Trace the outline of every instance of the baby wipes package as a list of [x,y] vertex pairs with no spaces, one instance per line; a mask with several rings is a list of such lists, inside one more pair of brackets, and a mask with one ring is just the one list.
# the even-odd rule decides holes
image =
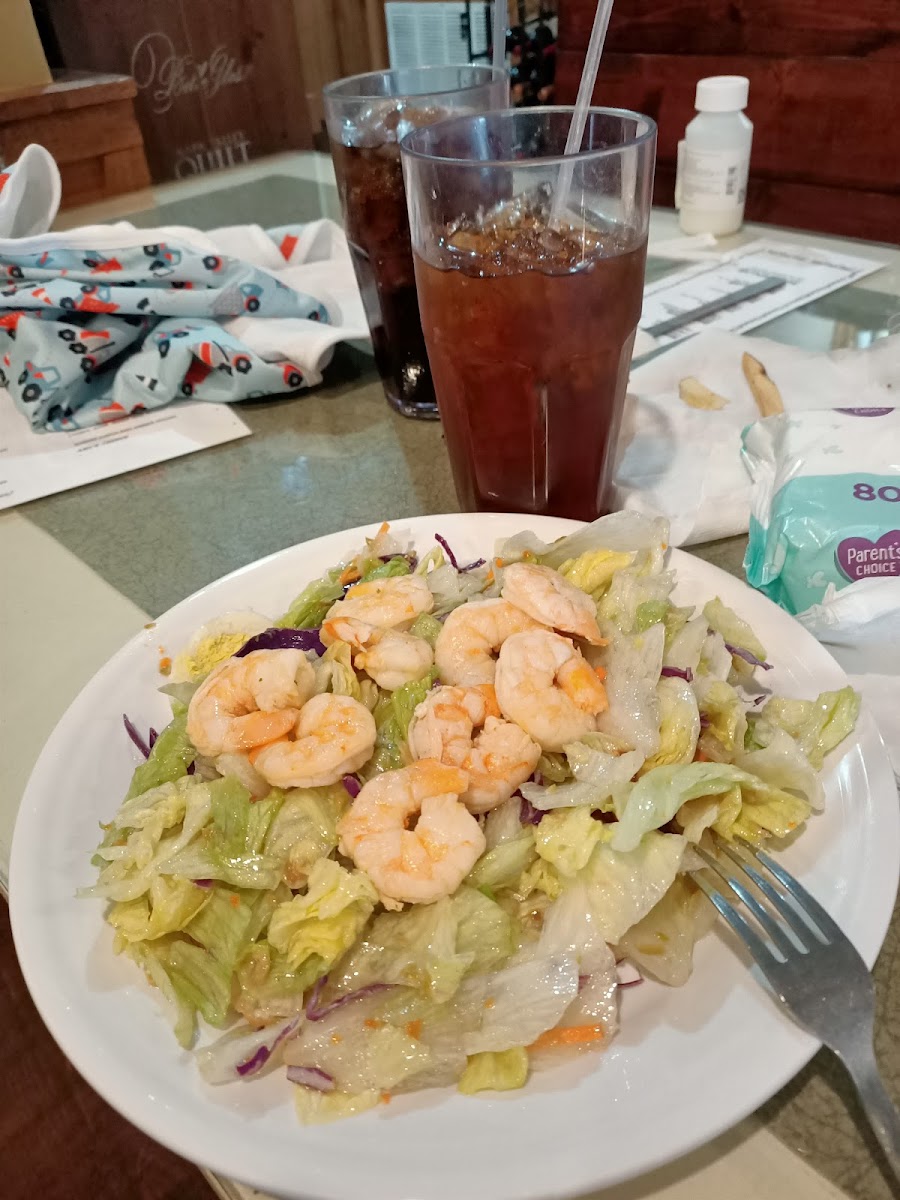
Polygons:
[[744,430],[742,456],[752,478],[752,501],[748,548],[744,565],[748,581],[794,615],[825,641],[851,628],[858,635],[864,626],[900,620],[900,409],[885,407],[856,407],[782,413],[759,421]]

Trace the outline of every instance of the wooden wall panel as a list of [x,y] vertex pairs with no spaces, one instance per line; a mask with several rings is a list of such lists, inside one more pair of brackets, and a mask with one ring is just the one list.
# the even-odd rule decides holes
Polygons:
[[159,180],[188,176],[288,148],[308,148],[312,143],[292,0],[115,0],[44,0],[67,67],[133,73],[139,88],[136,105],[153,177]]
[[[616,52],[664,54],[807,56],[850,55],[900,59],[900,4],[895,0],[862,0],[862,4],[840,0],[616,0],[605,48]],[[595,5],[577,0],[560,0],[559,48],[584,50],[589,38]]]
[[[695,81],[713,74],[745,74],[751,82],[748,115],[755,125],[747,208],[748,217],[791,226],[890,241],[900,241],[900,124],[895,120],[900,72],[900,2],[889,0],[707,0],[617,0],[594,97],[594,102],[637,109],[653,117],[660,126],[656,201],[671,204],[677,143],[694,112]],[[560,0],[557,102],[571,104],[577,90],[594,10],[594,0]]]
[[[720,56],[712,66],[708,58],[684,55],[631,55],[604,53],[595,94],[597,103],[634,108],[654,118],[659,125],[659,159],[674,162],[677,143],[694,112],[695,81],[709,73],[746,75],[751,81],[748,114],[754,122],[753,167],[756,172],[792,179],[862,188],[895,186],[898,182],[897,158],[884,154],[889,114],[896,105],[896,88],[890,73],[876,74],[865,61],[846,58],[806,59]],[[568,51],[560,55],[557,86],[568,96],[574,95],[581,72],[582,55]]]

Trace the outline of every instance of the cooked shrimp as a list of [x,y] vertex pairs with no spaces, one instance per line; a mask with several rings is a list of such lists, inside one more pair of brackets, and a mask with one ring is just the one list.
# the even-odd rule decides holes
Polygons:
[[213,669],[194,694],[189,705],[187,719],[187,736],[201,755],[209,757],[249,750],[282,737],[294,726],[301,708],[315,691],[315,674],[303,651],[292,649],[254,651],[241,658],[230,658]]
[[379,628],[407,628],[420,614],[430,612],[434,606],[434,599],[425,579],[417,575],[406,575],[373,580],[357,584],[349,588],[345,596],[328,610],[322,633],[324,642],[335,640],[326,627],[334,618],[356,618]]
[[[371,880],[384,900],[429,904],[454,892],[485,849],[485,837],[477,820],[458,799],[468,785],[467,773],[428,758],[404,768],[385,772],[368,781],[338,825],[340,847]],[[406,827],[418,813],[414,828]]]
[[393,629],[382,629],[353,617],[337,617],[325,620],[322,628],[332,640],[346,642],[356,650],[353,659],[354,666],[366,672],[378,686],[388,691],[393,691],[407,683],[420,679],[430,670],[434,659],[433,650],[427,641],[410,633]]
[[541,747],[516,724],[500,719],[493,687],[488,685],[467,688],[446,686],[433,690],[416,709],[408,734],[408,743],[414,759],[433,758],[462,769],[469,777],[469,783],[459,798],[472,813],[483,813],[508,799],[516,789],[532,775],[541,753]]
[[283,788],[323,786],[337,782],[343,775],[358,770],[373,753],[376,737],[376,726],[371,713],[362,703],[347,696],[324,693],[312,697],[301,709],[292,736],[265,746],[249,755],[254,768],[270,785]]
[[571,583],[555,570],[541,565],[520,562],[511,564],[504,570],[501,596],[544,626],[582,638],[595,645],[605,645],[606,641],[601,635],[597,622],[596,606],[591,597]]
[[606,693],[599,677],[570,640],[545,630],[511,636],[502,646],[497,666],[495,685],[498,704],[504,716],[520,726],[547,751],[561,751],[567,743],[578,739],[596,728],[595,716],[607,707]]
[[501,598],[467,602],[450,612],[437,639],[435,650],[435,662],[443,682],[453,685],[469,686],[493,683],[496,666],[496,654],[509,636],[538,628],[538,624],[518,607]]

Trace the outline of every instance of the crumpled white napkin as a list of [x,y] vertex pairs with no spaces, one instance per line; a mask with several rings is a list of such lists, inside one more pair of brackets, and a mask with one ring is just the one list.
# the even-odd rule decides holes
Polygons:
[[[865,350],[819,354],[763,339],[712,331],[688,340],[633,371],[628,392],[610,506],[666,516],[670,520],[672,545],[689,545],[747,532],[750,512],[750,480],[740,458],[741,430],[761,415],[740,366],[744,351],[761,360],[780,391],[787,411],[827,407],[895,405],[900,379],[900,336],[882,339]],[[690,408],[678,397],[678,381],[690,375],[728,400],[726,407],[715,412]]]

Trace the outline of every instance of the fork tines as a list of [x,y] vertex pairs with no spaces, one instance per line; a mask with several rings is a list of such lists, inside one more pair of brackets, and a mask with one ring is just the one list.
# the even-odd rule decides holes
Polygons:
[[[695,881],[761,964],[774,960],[782,962],[810,952],[817,944],[824,946],[845,938],[843,933],[813,897],[787,872],[766,853],[744,840],[728,842],[713,833],[713,840],[718,854],[714,855],[701,846],[694,847],[702,859],[750,913],[769,939],[768,944],[759,934],[755,926],[699,871],[692,872]],[[758,895],[768,901],[771,908],[762,902]],[[755,886],[757,896],[748,884]]]

